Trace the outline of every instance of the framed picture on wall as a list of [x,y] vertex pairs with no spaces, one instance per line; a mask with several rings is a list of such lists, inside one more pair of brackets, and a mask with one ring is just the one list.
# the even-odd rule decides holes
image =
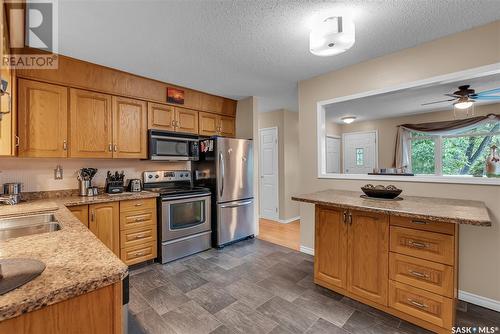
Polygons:
[[167,88],[167,103],[184,104],[184,90],[179,89],[175,88]]

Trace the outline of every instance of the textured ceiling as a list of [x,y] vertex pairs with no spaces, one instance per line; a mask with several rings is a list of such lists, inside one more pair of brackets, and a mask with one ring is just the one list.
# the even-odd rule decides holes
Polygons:
[[[174,1],[90,1],[59,1],[59,53],[153,78],[237,99],[253,95],[260,97],[260,110],[267,111],[282,108],[297,110],[297,82],[336,69],[500,19],[500,0],[418,0],[349,1],[344,4],[333,1],[318,1],[228,0],[222,1],[200,0]],[[308,52],[308,36],[313,18],[349,10],[355,14],[356,44],[349,52],[333,57],[317,57]]]
[[[469,85],[478,93],[492,89],[500,88],[500,74],[495,74],[481,77],[437,84],[412,88],[348,101],[332,104],[326,107],[326,120],[342,124],[341,118],[345,116],[356,116],[358,121],[371,120],[376,119],[425,113],[440,110],[453,110],[452,102],[446,102],[423,106],[421,105],[425,103],[445,100],[452,98],[443,95],[452,93],[458,89],[458,86],[465,85]],[[484,101],[478,100],[475,105],[490,104],[499,104],[499,100]],[[500,97],[500,94],[491,94],[498,96]]]

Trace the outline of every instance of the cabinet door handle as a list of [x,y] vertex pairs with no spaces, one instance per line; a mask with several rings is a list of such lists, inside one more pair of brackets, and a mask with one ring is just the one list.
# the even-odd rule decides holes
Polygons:
[[347,222],[347,211],[343,211],[343,223],[346,224]]
[[349,211],[348,216],[349,225],[352,225],[352,213],[350,212]]
[[171,123],[172,127],[176,127],[176,123],[175,120],[172,120]]
[[424,309],[429,307],[425,304],[417,301],[416,301],[412,299],[408,298],[407,301],[411,304],[420,308],[423,308]]
[[113,151],[113,147],[112,143],[109,143],[108,146],[109,152],[112,152]]
[[93,211],[91,211],[91,221],[93,222],[95,219],[95,212]]
[[425,243],[412,240],[409,240],[408,243],[409,246],[414,248],[423,249],[428,248],[428,245]]
[[114,152],[117,152],[118,151],[118,147],[117,144],[114,144]]
[[428,279],[429,277],[429,275],[424,273],[418,272],[419,271],[408,270],[409,274],[415,277]]
[[66,150],[68,149],[67,140],[64,140],[63,143],[63,150],[67,151]]
[[18,147],[20,146],[20,137],[16,135],[15,138],[15,146]]

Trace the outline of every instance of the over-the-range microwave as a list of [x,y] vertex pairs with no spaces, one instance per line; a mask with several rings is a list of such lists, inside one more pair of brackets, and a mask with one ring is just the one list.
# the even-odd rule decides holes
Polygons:
[[172,132],[153,130],[148,130],[149,156],[149,160],[178,161],[195,161],[199,159],[199,138],[195,135],[183,134]]

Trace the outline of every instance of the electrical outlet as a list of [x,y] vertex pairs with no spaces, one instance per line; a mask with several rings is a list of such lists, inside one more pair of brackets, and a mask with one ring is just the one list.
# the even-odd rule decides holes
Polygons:
[[57,165],[55,169],[54,170],[54,179],[57,180],[62,180],[63,178],[63,170],[61,165]]

